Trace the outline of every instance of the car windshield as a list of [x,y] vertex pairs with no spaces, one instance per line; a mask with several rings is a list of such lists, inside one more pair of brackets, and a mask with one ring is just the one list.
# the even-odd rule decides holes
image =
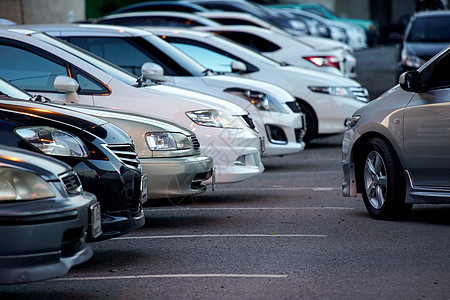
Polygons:
[[450,40],[450,18],[447,16],[441,16],[439,17],[429,17],[419,18],[415,20],[407,36],[406,40],[409,42],[426,42],[424,43],[449,42]]
[[170,58],[176,63],[186,70],[194,76],[199,76],[203,75],[207,73],[205,68],[183,52],[179,50],[160,38],[155,35],[147,35],[143,37],[144,39],[157,48],[161,55],[157,55],[159,56],[164,55]]
[[31,36],[48,43],[74,55],[88,63],[98,68],[112,76],[122,81],[127,84],[131,85],[135,84],[137,80],[136,76],[112,64],[107,61],[88,52],[78,47],[68,43],[51,37],[43,33],[35,33]]
[[1,78],[0,79],[0,96],[5,95],[12,98],[24,99],[27,100],[31,98],[32,96],[26,92],[16,87],[7,81]]

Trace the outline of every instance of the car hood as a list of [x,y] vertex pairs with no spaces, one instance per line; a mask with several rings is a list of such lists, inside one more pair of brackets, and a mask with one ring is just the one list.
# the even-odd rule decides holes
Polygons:
[[32,115],[66,124],[84,130],[101,126],[107,122],[103,120],[80,113],[70,111],[62,107],[60,107],[51,103],[41,103],[9,98],[9,99],[0,98],[0,108],[11,110],[25,114]]
[[19,169],[33,173],[38,175],[45,180],[59,180],[59,175],[67,172],[71,169],[68,165],[60,161],[45,155],[14,147],[0,146],[0,167],[10,167]]
[[426,59],[424,60],[428,60],[448,45],[448,43],[414,43],[406,42],[404,47],[408,55],[414,55]]
[[391,112],[400,109],[404,108],[408,103],[413,95],[413,93],[405,91],[399,86],[401,85],[396,85],[375,99],[369,102],[364,106],[358,109],[353,115],[361,115],[362,117],[367,114],[368,115],[375,115],[379,112],[383,111],[382,115],[388,116]]
[[95,116],[95,117],[102,118],[111,123],[114,123],[114,121],[108,119],[117,119],[121,120],[125,122],[130,121],[131,124],[135,122],[140,123],[145,126],[148,125],[148,131],[173,132],[177,132],[182,133],[188,136],[194,135],[194,133],[189,129],[174,122],[168,120],[137,113],[124,111],[118,109],[84,105],[78,105],[68,104],[67,107],[72,110]]
[[269,83],[263,82],[258,80],[254,80],[240,77],[229,76],[225,75],[215,75],[213,76],[206,76],[202,77],[202,79],[206,85],[210,86],[219,87],[224,89],[233,87],[242,88],[264,92],[266,94],[268,94],[282,103],[294,101],[296,100],[293,97],[289,92],[282,88],[276,85]]
[[248,114],[245,110],[238,106],[232,103],[222,99],[193,91],[176,87],[164,85],[153,85],[139,89],[153,93],[155,97],[156,96],[163,97],[167,103],[169,101],[175,102],[179,102],[180,105],[187,106],[189,110],[202,109],[215,109],[227,111],[233,115],[239,115]]

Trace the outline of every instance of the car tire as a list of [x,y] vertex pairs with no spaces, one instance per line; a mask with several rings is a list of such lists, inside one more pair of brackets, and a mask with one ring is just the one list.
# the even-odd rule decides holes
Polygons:
[[381,138],[373,138],[366,143],[360,165],[361,169],[359,173],[361,177],[359,181],[361,184],[361,190],[365,206],[370,215],[376,219],[385,219],[385,220],[401,218],[411,210],[412,204],[405,204],[406,186],[405,179],[402,166],[393,147],[388,142]]
[[318,126],[315,116],[312,110],[306,105],[300,102],[296,102],[298,103],[300,107],[302,112],[305,114],[305,118],[306,124],[305,123],[306,132],[303,138],[303,142],[307,145],[310,141],[310,140],[314,138],[316,134]]

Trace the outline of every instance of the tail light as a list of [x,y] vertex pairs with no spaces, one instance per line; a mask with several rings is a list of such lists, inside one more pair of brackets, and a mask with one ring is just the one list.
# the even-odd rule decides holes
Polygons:
[[337,57],[333,56],[305,56],[307,57],[303,57],[303,58],[320,67],[327,66],[336,67],[334,68],[340,69],[339,59]]

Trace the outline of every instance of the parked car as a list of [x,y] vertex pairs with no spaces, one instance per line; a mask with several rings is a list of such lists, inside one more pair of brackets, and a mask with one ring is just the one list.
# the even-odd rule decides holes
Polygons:
[[342,148],[344,177],[343,188],[343,196],[354,196],[361,192],[366,207],[371,216],[377,219],[389,219],[401,217],[410,210],[413,204],[424,203],[450,203],[450,181],[449,174],[450,158],[448,147],[450,138],[449,127],[450,110],[448,108],[450,104],[448,95],[450,91],[450,47],[448,47],[416,71],[410,71],[402,74],[399,80],[400,84],[394,87],[356,112],[348,122],[348,128],[345,134]]
[[269,22],[274,24],[282,28],[286,31],[295,36],[301,36],[307,34],[308,29],[305,23],[291,15],[284,13],[282,14],[267,8],[259,4],[243,0],[194,0],[190,2],[203,7],[211,11],[225,11],[247,13]]
[[71,267],[83,263],[92,257],[93,253],[91,249],[85,241],[88,235],[98,236],[101,232],[100,207],[94,195],[84,191],[76,173],[66,164],[53,158],[17,148],[0,146],[0,284],[23,283],[33,281],[42,280],[65,275]]
[[146,1],[127,5],[116,10],[110,14],[116,14],[130,12],[153,11],[162,11],[185,12],[191,13],[196,12],[208,11],[208,10],[198,5],[194,4],[189,1],[183,1],[179,0],[175,1],[172,0],[168,1]]
[[404,35],[400,52],[401,56],[399,64],[400,73],[411,70],[416,70],[440,51],[450,44],[450,33],[448,29],[450,25],[450,11],[434,11],[420,12],[413,15],[410,19]]
[[367,41],[370,47],[376,44],[378,39],[378,27],[376,23],[370,20],[359,19],[351,18],[342,18],[338,16],[333,12],[324,6],[320,4],[312,3],[306,3],[304,4],[297,3],[293,4],[272,4],[267,7],[274,8],[283,8],[301,10],[315,14],[327,19],[332,20],[339,21],[359,26],[364,29],[367,37]]
[[351,116],[355,110],[364,105],[368,100],[368,91],[355,81],[344,77],[291,66],[284,66],[247,48],[211,33],[189,30],[151,27],[147,29],[162,37],[199,62],[204,66],[217,72],[222,72],[239,77],[250,78],[268,82],[278,85],[287,90],[294,96],[302,111],[305,115],[307,131],[303,140],[307,143],[314,137],[321,134],[337,134],[345,131],[345,120]]
[[[119,127],[130,134],[135,143],[136,151],[144,173],[148,175],[148,199],[163,199],[175,200],[200,194],[206,191],[206,186],[204,182],[214,176],[214,167],[212,157],[201,154],[200,144],[196,136],[190,129],[170,121],[131,112],[126,113],[122,110],[82,105],[65,104],[69,109],[92,115],[105,120]],[[216,181],[212,180],[212,187]]]
[[[358,50],[367,48],[367,37],[365,31],[360,26],[354,25],[339,21],[326,19],[318,15],[313,14],[306,11],[301,10],[289,9],[282,9],[289,12],[294,15],[305,18],[312,19],[320,23],[322,23],[329,28],[330,34],[330,38],[340,41],[344,42],[354,49]],[[341,34],[343,30],[345,34]]]
[[[149,79],[159,83],[181,87],[201,92],[227,100],[249,111],[256,127],[265,139],[265,156],[290,154],[299,152],[305,148],[302,139],[304,132],[303,114],[297,106],[294,98],[285,90],[277,86],[264,82],[231,76],[222,75],[209,71],[184,53],[160,38],[147,31],[139,29],[107,25],[69,25],[28,25],[33,28],[66,40],[107,60],[133,73],[138,76],[142,75],[141,70],[144,65],[149,66],[145,76]],[[130,55],[124,56],[120,54],[125,52]]]
[[134,12],[115,14],[108,15],[100,19],[95,23],[100,24],[115,25],[130,26],[156,26],[179,27],[209,26],[219,25],[218,23],[199,15],[189,13],[179,12],[157,11],[152,11],[148,12]]
[[237,43],[248,47],[255,51],[281,63],[342,76],[349,77],[356,77],[356,60],[353,56],[347,55],[347,52],[341,48],[334,49],[320,50],[314,48],[289,35],[277,33],[267,29],[261,28],[256,28],[253,26],[235,25],[233,26],[212,26],[195,28],[194,30],[209,31],[222,36]]
[[260,152],[262,148],[262,141],[247,111],[227,101],[214,97],[184,89],[162,85],[155,85],[143,82],[143,80],[79,48],[34,30],[15,28],[0,31],[1,40],[0,45],[1,50],[9,59],[0,61],[0,75],[33,94],[40,94],[49,98],[56,102],[65,102],[116,108],[171,120],[191,129],[196,135],[203,147],[203,153],[213,157],[215,166],[217,183],[228,183],[240,181],[260,174],[265,170],[260,158]]
[[[181,198],[196,195],[206,191],[206,186],[203,182],[213,176],[213,160],[210,156],[201,155],[199,142],[195,134],[187,128],[175,123],[157,118],[116,109],[64,103],[59,105],[53,102],[52,106],[57,106],[95,116],[119,127],[129,134],[135,143],[135,148],[143,173],[147,175],[148,181],[146,193],[148,199],[166,198]],[[25,100],[37,98],[41,96],[32,96],[24,91],[10,84],[4,83],[2,89],[3,93],[13,94],[18,98]]]
[[85,190],[96,195],[101,205],[103,234],[94,238],[88,237],[88,241],[98,241],[123,235],[145,224],[145,218],[141,202],[146,201],[142,185],[146,180],[142,178],[141,168],[134,148],[134,144],[129,135],[119,128],[100,119],[52,105],[23,100],[26,96],[21,95],[19,90],[8,87],[4,88],[7,84],[1,80],[0,89],[2,95],[0,99],[0,112],[2,116],[0,123],[0,130],[2,138],[0,144],[46,154],[54,157],[70,165],[77,173]]

